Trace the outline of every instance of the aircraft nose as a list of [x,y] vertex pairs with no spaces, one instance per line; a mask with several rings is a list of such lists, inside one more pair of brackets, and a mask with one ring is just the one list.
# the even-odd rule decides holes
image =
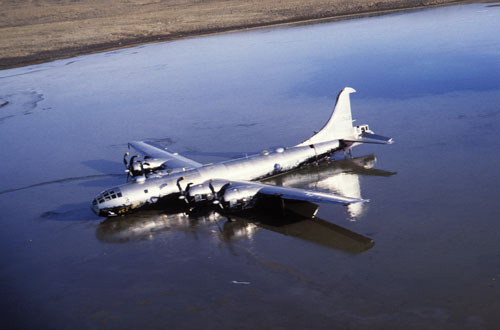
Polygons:
[[91,207],[92,211],[97,215],[100,216],[100,209],[99,207],[96,199],[95,198],[92,202]]

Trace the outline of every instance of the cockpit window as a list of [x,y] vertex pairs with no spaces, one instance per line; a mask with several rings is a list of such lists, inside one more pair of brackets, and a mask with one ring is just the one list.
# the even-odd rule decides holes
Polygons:
[[96,199],[98,203],[102,203],[105,201],[106,201],[122,197],[122,194],[119,188],[113,188],[103,192],[99,195],[98,195]]

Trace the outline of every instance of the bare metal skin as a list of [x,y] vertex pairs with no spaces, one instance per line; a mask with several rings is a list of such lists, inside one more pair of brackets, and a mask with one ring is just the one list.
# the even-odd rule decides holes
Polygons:
[[392,139],[373,134],[366,125],[352,127],[352,121],[349,94],[356,91],[346,86],[338,95],[337,102],[331,117],[322,129],[310,138],[294,147],[277,149],[273,151],[267,151],[248,157],[212,164],[204,165],[145,142],[135,142],[128,144],[145,156],[143,158],[133,157],[127,162],[128,152],[123,159],[132,180],[122,185],[102,192],[92,202],[92,210],[100,216],[113,216],[122,215],[172,197],[182,199],[192,207],[210,204],[216,204],[229,211],[246,209],[254,207],[257,201],[269,199],[281,201],[282,205],[292,201],[297,204],[305,206],[309,216],[314,216],[318,208],[317,203],[325,202],[346,205],[367,201],[366,200],[306,190],[280,187],[260,183],[255,181],[280,173],[293,170],[304,164],[320,161],[338,152],[344,152],[361,143],[378,143],[387,144],[392,143]]

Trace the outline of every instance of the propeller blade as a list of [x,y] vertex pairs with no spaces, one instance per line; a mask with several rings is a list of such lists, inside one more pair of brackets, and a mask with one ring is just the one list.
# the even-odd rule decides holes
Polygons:
[[130,174],[132,175],[130,176],[134,176],[134,172],[133,165],[135,160],[138,156],[139,155],[135,155],[131,157],[127,166],[127,170],[128,169]]
[[221,209],[224,209],[223,202],[225,191],[228,190],[226,189],[232,185],[232,183],[231,182],[227,182],[229,183],[224,184],[219,191],[216,196],[217,197],[216,199],[217,203],[213,203],[219,205]]
[[212,180],[210,180],[209,183],[209,187],[215,199],[217,197],[217,193],[216,193],[214,188],[212,184]]
[[186,178],[184,176],[180,176],[182,177],[179,177],[176,183],[177,187],[178,187],[179,191],[180,192],[183,197],[184,195],[184,193],[181,186],[180,187],[180,182]]
[[126,152],[123,157],[123,162],[126,168],[128,168],[128,163],[126,157],[129,156],[129,152]]

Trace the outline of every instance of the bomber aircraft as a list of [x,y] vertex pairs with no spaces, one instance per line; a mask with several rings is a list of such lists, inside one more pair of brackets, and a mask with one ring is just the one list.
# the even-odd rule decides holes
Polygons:
[[[373,247],[375,243],[372,239],[316,216],[312,219],[307,217],[290,217],[289,213],[284,216],[264,210],[253,209],[242,212],[226,214],[215,208],[206,208],[186,212],[186,204],[181,201],[181,208],[168,208],[156,207],[122,217],[110,217],[100,223],[96,229],[96,238],[107,243],[121,243],[140,240],[152,240],[158,237],[167,237],[176,232],[186,233],[186,237],[198,239],[200,233],[216,234],[218,229],[220,241],[227,244],[231,248],[232,242],[251,239],[262,229],[266,230],[351,254],[363,253]],[[312,188],[352,197],[361,198],[361,189],[360,178],[366,176],[389,177],[398,173],[374,168],[377,158],[372,154],[343,160],[338,157],[333,161],[325,161],[267,178],[261,182],[282,186]],[[346,206],[349,221],[355,221],[364,213],[366,203],[357,203]],[[211,230],[205,230],[210,226]]]
[[149,142],[130,142],[128,146],[139,153],[131,156],[128,151],[123,159],[128,174],[126,183],[101,192],[92,202],[91,208],[99,216],[113,217],[126,214],[155,205],[169,205],[180,202],[185,204],[191,209],[209,206],[214,206],[229,214],[257,208],[294,216],[314,218],[319,207],[318,203],[333,203],[345,206],[368,201],[363,199],[316,191],[275,186],[258,181],[281,173],[293,170],[303,165],[322,161],[339,152],[350,152],[353,147],[362,143],[391,144],[393,139],[375,134],[367,125],[353,126],[350,102],[350,94],[356,91],[347,86],[339,94],[331,117],[321,130],[305,141],[289,148],[280,147],[272,151],[265,150],[259,154],[212,164],[204,165]]

